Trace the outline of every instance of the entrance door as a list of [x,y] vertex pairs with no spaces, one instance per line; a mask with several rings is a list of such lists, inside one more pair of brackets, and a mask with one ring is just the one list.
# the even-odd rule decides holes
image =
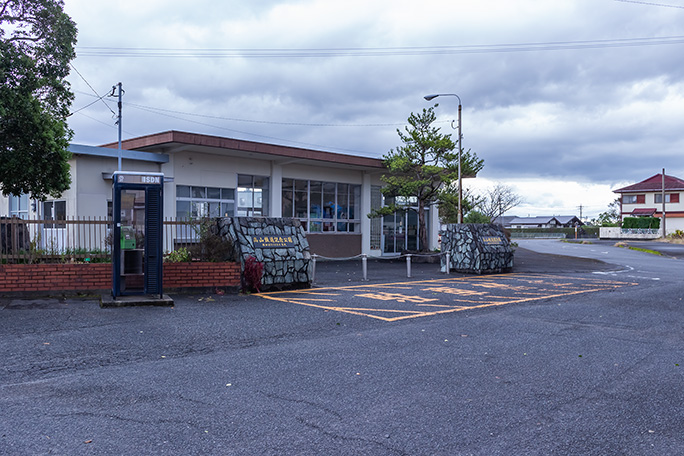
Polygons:
[[43,227],[42,248],[51,254],[64,254],[68,248],[76,247],[67,245],[66,230],[66,224],[56,222],[66,219],[66,201],[47,201],[43,203],[43,219],[47,221],[53,221],[56,223],[45,223]]
[[418,235],[418,214],[416,208],[411,208],[407,210],[400,210],[390,215],[383,217],[383,253],[400,253],[407,250],[412,251],[418,251],[420,246]]
[[122,189],[120,197],[120,237],[121,261],[120,276],[121,294],[127,292],[140,293],[144,292],[145,260],[144,252],[146,228],[145,218],[146,196],[145,190]]

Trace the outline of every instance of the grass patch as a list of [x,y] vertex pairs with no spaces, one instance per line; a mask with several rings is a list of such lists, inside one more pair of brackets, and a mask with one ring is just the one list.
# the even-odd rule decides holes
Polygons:
[[630,246],[625,242],[620,241],[615,244],[614,243],[614,247],[624,248],[628,248],[630,250],[642,252],[651,254],[659,256],[663,256],[663,253],[661,252],[649,249],[646,249],[638,247]]
[[660,256],[664,255],[660,252],[648,249],[641,248],[637,247],[629,246],[628,249],[641,252],[648,253]]

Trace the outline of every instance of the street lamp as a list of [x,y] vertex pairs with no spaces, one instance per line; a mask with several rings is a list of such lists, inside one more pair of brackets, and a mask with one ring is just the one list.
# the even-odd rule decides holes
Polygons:
[[[462,180],[461,157],[461,153],[462,149],[461,144],[462,137],[461,130],[461,118],[462,106],[460,97],[457,94],[447,93],[445,94],[433,94],[424,96],[424,100],[430,101],[441,96],[453,96],[457,98],[459,103],[458,108],[458,183],[458,206],[457,221],[459,224],[463,222],[462,211]],[[454,128],[452,120],[451,128]]]

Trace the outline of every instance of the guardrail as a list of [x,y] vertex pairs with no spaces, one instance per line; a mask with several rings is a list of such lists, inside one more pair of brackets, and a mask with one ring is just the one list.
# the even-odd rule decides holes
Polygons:
[[[407,278],[412,278],[412,257],[426,257],[445,256],[446,264],[446,274],[450,273],[450,252],[442,252],[444,253],[420,254],[404,254],[392,256],[385,256],[381,257],[375,256],[371,257],[375,260],[395,260],[405,258],[406,260],[406,274]],[[356,259],[361,259],[362,269],[362,281],[368,281],[368,268],[367,266],[368,254],[362,254],[350,257],[334,258],[313,254],[312,257],[312,268],[311,281],[313,285],[315,283],[316,265],[318,260],[333,261],[348,261]]]
[[549,233],[531,232],[527,233],[515,232],[511,232],[511,238],[514,239],[564,239],[567,237],[566,234],[561,232],[557,233]]
[[600,239],[618,239],[649,240],[658,238],[662,236],[662,233],[660,229],[625,229],[618,227],[600,227]]

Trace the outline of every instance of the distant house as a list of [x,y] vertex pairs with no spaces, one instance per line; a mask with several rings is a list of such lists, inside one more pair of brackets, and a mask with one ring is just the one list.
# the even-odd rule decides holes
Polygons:
[[510,228],[516,229],[535,228],[553,228],[561,226],[561,222],[557,218],[553,216],[539,216],[537,217],[517,217],[510,221]]
[[555,216],[555,217],[563,227],[569,227],[582,226],[585,224],[576,216]]
[[512,228],[524,229],[527,228],[549,228],[570,227],[581,226],[585,224],[576,216],[540,216],[536,217],[515,217],[510,220],[506,226]]
[[[638,217],[649,216],[662,218],[664,208],[666,233],[670,233],[679,230],[684,230],[684,203],[679,195],[684,192],[684,180],[660,173],[635,184],[614,190],[612,192],[620,194],[620,212],[621,220],[625,217]],[[663,193],[665,193],[665,204],[663,204]]]
[[510,222],[515,219],[519,217],[516,216],[502,216],[498,217],[494,217],[491,222],[493,224],[499,225],[503,225],[505,227],[511,227]]

